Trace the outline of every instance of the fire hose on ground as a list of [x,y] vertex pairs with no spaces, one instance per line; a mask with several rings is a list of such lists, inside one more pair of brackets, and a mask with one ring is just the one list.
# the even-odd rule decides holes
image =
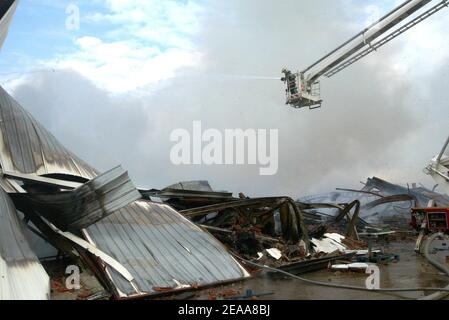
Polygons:
[[[236,258],[246,264],[273,272],[282,274],[287,276],[301,281],[308,284],[313,285],[338,289],[343,289],[377,293],[411,292],[433,292],[435,293],[423,298],[426,299],[440,299],[445,296],[449,295],[449,286],[444,288],[415,287],[411,288],[390,288],[370,289],[363,287],[349,285],[335,284],[323,282],[307,279],[291,273],[275,268],[250,261],[243,258],[237,255],[233,254]],[[429,249],[430,245],[437,236],[429,238],[426,244],[426,249]],[[433,260],[428,259],[430,263],[436,266],[438,262]],[[449,270],[446,270],[445,272],[449,277]],[[440,270],[443,270],[438,267]]]
[[[444,237],[444,234],[440,233],[435,233],[428,238],[425,244],[423,253],[425,258],[426,258],[429,263],[442,272],[449,276],[449,268],[435,259],[431,254],[431,245],[436,238],[440,237]],[[440,292],[436,292],[430,295],[424,297],[419,300],[439,300],[445,298],[449,293],[446,291],[442,291]],[[449,289],[449,284],[448,286],[444,289]]]

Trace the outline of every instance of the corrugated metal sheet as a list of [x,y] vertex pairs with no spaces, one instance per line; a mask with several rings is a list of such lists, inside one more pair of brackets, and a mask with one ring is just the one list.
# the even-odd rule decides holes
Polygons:
[[0,256],[0,300],[48,300],[50,297],[50,285],[49,278],[41,264],[37,261],[29,261],[6,263]]
[[63,231],[70,230],[79,230],[88,226],[102,219],[115,211],[120,209],[141,198],[141,194],[135,187],[131,181],[126,171],[121,167],[117,167],[93,179],[74,190],[68,192],[46,193],[19,193],[11,195],[19,210],[25,212],[28,207],[32,208],[43,216]]
[[[411,206],[414,206],[414,201],[408,200],[400,202],[386,203],[379,204],[378,200],[384,197],[399,195],[409,195],[417,199],[421,205],[427,204],[429,200],[434,199],[441,206],[449,206],[449,197],[437,193],[423,188],[409,188],[387,182],[381,179],[375,177],[367,180],[366,186],[363,189],[364,192],[345,190],[334,191],[329,193],[303,197],[298,199],[299,202],[306,203],[350,203],[355,200],[359,200],[361,204],[360,213],[360,217],[371,223],[382,223],[382,219],[387,219],[397,215],[407,217],[410,213]],[[337,214],[338,209],[326,208],[316,209],[321,213],[333,216]],[[375,191],[374,194],[368,193],[370,191]]]
[[[154,294],[158,292],[157,288],[170,288],[174,290],[179,289],[183,286],[201,286],[240,279],[249,275],[213,236],[198,227],[167,205],[140,200],[98,222],[87,229],[86,234],[98,248],[119,261],[133,276],[142,294]],[[127,296],[131,296],[137,294],[129,282],[113,270],[109,270],[110,277],[120,292]]]
[[39,123],[8,94],[4,89],[0,87],[0,127],[1,131],[0,142],[0,162],[4,171],[23,173],[34,173],[39,175],[52,174],[66,174],[91,179],[97,175],[97,171],[69,151],[49,132]]
[[0,188],[0,300],[17,300],[48,299],[50,294],[50,287],[49,278],[36,256],[30,248],[23,234],[23,226],[21,222],[18,218],[17,212],[9,196]]
[[9,25],[11,24],[12,18],[18,3],[18,1],[12,0],[4,0],[0,1],[0,48],[1,48],[6,37],[8,33]]
[[175,184],[171,185],[164,189],[190,190],[191,191],[204,191],[206,192],[213,191],[208,181],[188,181],[184,182],[179,182]]
[[16,209],[9,196],[4,191],[0,189],[0,256],[7,262],[30,260],[35,259],[35,256],[29,247],[22,233],[23,226],[18,218]]
[[425,206],[431,200],[435,200],[439,206],[449,206],[449,197],[421,187],[416,188],[406,187],[394,184],[391,183],[376,177],[368,179],[366,184],[363,190],[371,190],[375,189],[379,190],[384,195],[390,195],[409,194],[415,197],[418,201],[420,206]]
[[[85,232],[86,239],[127,268],[134,277],[139,288],[138,294],[154,294],[158,292],[157,288],[163,287],[175,290],[185,286],[200,286],[240,279],[249,275],[215,238],[195,225],[169,206],[139,200],[117,211],[89,227]],[[66,174],[91,179],[97,176],[97,171],[66,149],[42,126],[7,93],[0,87],[0,163],[4,171],[20,174]],[[111,268],[107,268],[108,276],[117,288],[117,297],[124,297],[137,294],[131,284]]]

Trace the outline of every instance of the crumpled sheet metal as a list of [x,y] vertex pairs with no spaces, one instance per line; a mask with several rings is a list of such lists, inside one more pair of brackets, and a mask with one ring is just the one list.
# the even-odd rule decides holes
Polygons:
[[435,200],[439,206],[449,206],[449,197],[430,190],[426,189],[422,187],[413,188],[409,188],[397,185],[391,183],[376,177],[368,179],[366,184],[363,190],[369,190],[376,189],[380,190],[385,195],[398,195],[409,194],[415,198],[419,202],[415,205],[424,206],[428,204],[429,200]]
[[184,182],[179,182],[175,184],[169,186],[164,189],[188,190],[191,191],[195,191],[212,192],[213,190],[208,181],[188,181]]
[[168,205],[139,200],[89,227],[84,232],[86,237],[102,251],[118,260],[133,276],[140,292],[136,291],[129,281],[125,279],[113,270],[107,268],[110,279],[116,287],[116,298],[124,298],[146,295],[159,294],[162,287],[164,291],[174,291],[178,289],[192,288],[238,280],[250,276],[243,268],[212,235],[199,228]]
[[[410,209],[416,205],[426,205],[431,200],[435,200],[438,205],[444,207],[449,205],[449,197],[421,187],[413,188],[409,188],[391,183],[376,177],[367,180],[365,187],[361,190],[340,189],[329,193],[309,196],[298,199],[299,202],[306,203],[349,203],[357,199],[361,204],[360,215],[366,222],[373,223],[382,223],[384,219],[395,216],[405,216],[410,214]],[[319,213],[333,216],[338,213],[338,209],[326,208],[320,208]]]
[[0,300],[46,300],[50,299],[50,282],[49,277],[43,267],[38,260],[32,261],[12,262],[8,263],[0,257]]
[[52,193],[21,193],[13,194],[12,196],[19,209],[25,212],[31,208],[47,219],[60,229],[64,231],[69,230],[80,230],[104,218],[118,210],[141,198],[141,195],[130,179],[127,172],[123,168],[119,166],[91,180],[72,191]]
[[40,175],[57,174],[70,175],[87,179],[88,180],[93,178],[98,174],[97,171],[73,154],[57,141],[55,137],[39,123],[7,93],[4,89],[0,87],[0,163],[4,171],[16,173],[35,174]]
[[29,246],[27,241],[23,233],[24,227],[12,202],[8,195],[0,188],[0,300],[38,300],[49,299],[50,293],[50,282],[47,274],[38,259]]
[[32,260],[36,258],[34,254],[28,245],[26,239],[22,233],[23,226],[19,218],[15,207],[8,195],[0,188],[0,255],[4,261],[8,262]]
[[337,251],[342,252],[343,252],[347,249],[346,247],[342,242],[342,241],[345,237],[341,235],[333,233],[328,233],[330,234],[325,234],[323,238],[321,239],[313,239],[312,237],[311,242],[313,243],[315,252],[332,253]]
[[[130,282],[111,268],[99,268],[101,278],[108,278],[115,298],[141,297],[160,293],[160,290],[169,291],[234,281],[250,276],[246,270],[227,252],[226,248],[211,235],[191,222],[169,206],[141,200],[137,200],[83,230],[84,238],[127,268],[135,279],[138,289]],[[0,87],[0,163],[4,172],[41,175],[66,175],[84,178],[81,182],[93,179],[98,176],[97,171],[69,151],[62,145],[6,92]],[[90,261],[99,264],[98,257],[92,256]]]

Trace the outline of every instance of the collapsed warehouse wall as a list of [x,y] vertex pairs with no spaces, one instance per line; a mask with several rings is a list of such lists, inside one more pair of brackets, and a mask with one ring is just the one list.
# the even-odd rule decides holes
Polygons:
[[92,167],[65,148],[57,139],[40,124],[4,90],[0,87],[0,163],[3,173],[0,184],[3,189],[12,195],[15,202],[38,229],[42,237],[63,252],[92,270],[104,287],[116,298],[140,297],[178,290],[238,280],[250,276],[245,270],[212,235],[196,226],[169,206],[137,199],[141,196],[120,167],[101,175]]
[[29,246],[24,234],[24,227],[23,222],[19,220],[19,216],[13,203],[8,195],[0,188],[0,300],[40,300],[49,299],[50,295],[50,279],[43,267],[34,253]]
[[55,175],[65,175],[78,178],[76,180],[84,182],[97,176],[98,172],[63,146],[56,138],[37,121],[16,101],[0,86],[0,109],[2,121],[0,127],[2,134],[2,138],[0,141],[0,161],[3,172],[8,172],[20,174]]
[[129,297],[141,295],[149,295],[172,290],[194,288],[212,284],[217,284],[250,276],[215,238],[182,216],[168,205],[158,204],[143,200],[139,200],[98,222],[84,230],[85,235],[100,249],[121,261],[134,277],[136,287],[113,270],[109,274],[110,280],[116,285],[118,294],[122,297]]

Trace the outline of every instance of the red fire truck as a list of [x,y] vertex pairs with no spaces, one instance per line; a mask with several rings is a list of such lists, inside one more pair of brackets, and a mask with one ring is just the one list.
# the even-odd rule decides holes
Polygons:
[[426,232],[430,233],[434,233],[439,232],[449,233],[449,208],[429,207],[425,208],[413,208],[411,213],[412,217],[411,222],[412,227],[419,231],[424,228]]

